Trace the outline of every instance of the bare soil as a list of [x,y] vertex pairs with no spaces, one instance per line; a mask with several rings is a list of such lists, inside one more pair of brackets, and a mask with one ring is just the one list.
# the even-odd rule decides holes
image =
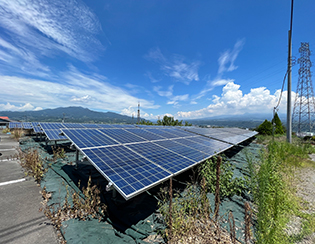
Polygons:
[[[304,212],[310,214],[315,214],[315,167],[308,167],[300,169],[296,172],[297,186],[297,196],[302,198],[305,209]],[[292,217],[288,225],[287,231],[289,235],[296,235],[300,233],[302,228],[302,219],[296,216],[292,216]],[[303,238],[301,241],[295,243],[298,244],[315,244],[315,232]],[[310,154],[310,158],[315,162],[315,154]]]

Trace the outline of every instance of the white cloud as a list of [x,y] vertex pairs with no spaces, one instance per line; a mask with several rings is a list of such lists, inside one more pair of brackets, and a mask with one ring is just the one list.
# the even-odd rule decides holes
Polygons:
[[[196,100],[197,100],[205,96],[205,95],[216,87],[228,84],[230,82],[234,82],[234,79],[226,79],[221,77],[227,72],[230,72],[238,68],[234,64],[234,63],[245,42],[244,39],[243,39],[236,42],[232,51],[228,50],[221,54],[218,60],[219,66],[216,78],[212,79],[214,80],[209,79],[206,84],[206,85],[197,95],[193,96],[193,98],[191,102],[191,104],[197,104]],[[229,65],[228,67],[226,66]]]
[[[190,84],[190,82],[195,81],[199,81],[198,70],[200,65],[200,61],[186,62],[184,57],[179,55],[174,55],[169,59],[164,56],[161,52],[159,48],[154,48],[156,49],[151,49],[147,55],[145,57],[156,62],[160,65],[161,70],[163,70],[165,75],[175,79],[175,81],[183,82],[185,84]],[[148,73],[152,76],[150,72]]]
[[83,2],[74,0],[56,0],[52,1],[46,0],[21,0],[17,1],[7,0],[2,0],[0,3],[0,25],[8,35],[0,37],[0,55],[3,62],[1,65],[7,65],[12,67],[21,69],[24,73],[36,74],[40,76],[45,76],[45,73],[50,71],[49,67],[41,64],[40,59],[44,57],[53,57],[61,53],[65,53],[84,62],[90,62],[96,59],[101,51],[105,49],[95,35],[102,33],[101,26],[97,18]]
[[[205,108],[193,111],[179,111],[174,117],[181,118],[200,118],[211,117],[221,115],[233,115],[249,113],[250,114],[256,113],[265,114],[272,113],[274,107],[277,103],[280,95],[280,90],[278,90],[272,95],[269,90],[264,87],[255,88],[251,89],[249,93],[245,94],[240,89],[240,85],[236,84],[233,82],[229,82],[223,87],[221,96],[214,95],[210,104]],[[280,104],[279,111],[285,114],[286,110],[286,104],[287,92],[283,92],[282,96],[282,100]],[[295,97],[295,93],[292,91],[292,97]]]
[[170,100],[166,103],[169,105],[174,105],[178,106],[179,101],[184,101],[188,100],[189,96],[189,94],[179,95],[173,95],[173,85],[172,85],[167,88],[169,89],[165,91],[161,91],[162,86],[156,86],[153,88],[155,92],[157,92],[159,96],[166,97]]
[[8,102],[12,104],[30,103],[35,107],[43,107],[45,108],[63,106],[76,106],[81,105],[93,109],[97,109],[115,111],[120,111],[127,107],[137,105],[140,101],[141,107],[149,109],[155,109],[159,107],[159,105],[155,105],[154,102],[132,96],[129,92],[121,88],[109,84],[107,78],[96,74],[87,75],[80,72],[74,67],[70,66],[69,70],[61,74],[60,79],[62,83],[47,81],[36,79],[29,79],[12,76],[0,76],[1,81],[4,85],[0,91],[1,102]]
[[[221,54],[218,60],[219,64],[218,74],[220,75],[225,72],[229,72],[234,70],[238,68],[238,67],[234,65],[234,63],[245,42],[244,39],[236,42],[232,51],[228,50]],[[229,65],[228,67],[225,65]]]
[[19,106],[16,106],[12,104],[8,103],[4,104],[0,104],[0,111],[27,111],[31,110],[38,111],[43,109],[40,107],[34,107],[32,104],[28,103],[23,104],[25,105],[20,104]]

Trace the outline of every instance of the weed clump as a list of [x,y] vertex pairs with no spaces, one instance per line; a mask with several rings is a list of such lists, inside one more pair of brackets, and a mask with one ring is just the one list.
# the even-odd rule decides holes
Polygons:
[[43,161],[37,150],[38,149],[30,149],[26,152],[22,152],[20,148],[19,150],[19,157],[21,166],[26,169],[26,170],[25,174],[34,178],[38,184],[39,183],[43,177],[45,172],[48,170],[44,168]]
[[24,132],[22,129],[19,129],[17,128],[13,130],[12,132],[12,136],[16,141],[20,141],[18,140],[23,136]]
[[[172,184],[172,178],[170,181],[169,191],[167,188],[161,189],[161,197],[162,201],[159,202],[159,210],[162,215],[165,222],[168,227],[162,234],[167,243],[234,243],[232,244],[239,243],[235,237],[235,222],[232,214],[230,214],[229,219],[231,223],[230,233],[221,227],[222,218],[218,216],[220,200],[219,197],[220,182],[220,177],[217,177],[216,188],[217,196],[215,200],[216,209],[213,214],[210,203],[210,202],[207,196],[208,183],[204,177],[203,177],[200,184],[189,184],[182,193],[177,192],[173,193]],[[217,163],[218,170],[220,167],[221,161],[221,157],[219,157]],[[220,169],[216,172],[220,175]]]
[[92,218],[97,219],[100,221],[105,218],[107,208],[105,204],[101,202],[100,191],[96,185],[92,185],[91,176],[88,181],[87,187],[82,189],[84,197],[83,199],[78,193],[73,190],[69,191],[68,186],[66,186],[67,190],[67,194],[63,203],[63,204],[49,206],[47,203],[52,194],[47,192],[45,186],[42,191],[43,203],[44,207],[39,210],[43,210],[45,215],[51,220],[54,226],[58,230],[60,230],[63,221],[70,219],[77,219],[85,221]]

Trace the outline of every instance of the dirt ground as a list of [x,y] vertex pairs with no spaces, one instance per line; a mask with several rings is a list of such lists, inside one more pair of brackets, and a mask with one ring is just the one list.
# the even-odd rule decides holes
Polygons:
[[[308,209],[304,211],[309,214],[315,214],[315,167],[307,167],[309,168],[304,168],[296,172],[296,178],[299,179],[297,185],[297,196],[301,197],[305,202],[307,208]],[[288,232],[291,234],[299,234],[301,230],[302,223],[302,219],[294,215],[288,225]],[[312,233],[304,238],[304,239],[295,243],[300,244],[315,244],[315,233]],[[315,162],[315,154],[310,154],[310,158]]]

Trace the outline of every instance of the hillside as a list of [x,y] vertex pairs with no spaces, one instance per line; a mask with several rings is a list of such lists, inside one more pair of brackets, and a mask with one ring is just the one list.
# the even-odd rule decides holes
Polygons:
[[112,112],[99,112],[93,111],[89,109],[81,107],[61,107],[54,109],[46,109],[38,111],[12,112],[14,111],[0,111],[0,116],[8,116],[11,120],[35,122],[35,121],[48,122],[62,122],[63,117],[65,118],[65,122],[88,123],[136,123],[136,117],[134,120],[128,116],[122,115]]

